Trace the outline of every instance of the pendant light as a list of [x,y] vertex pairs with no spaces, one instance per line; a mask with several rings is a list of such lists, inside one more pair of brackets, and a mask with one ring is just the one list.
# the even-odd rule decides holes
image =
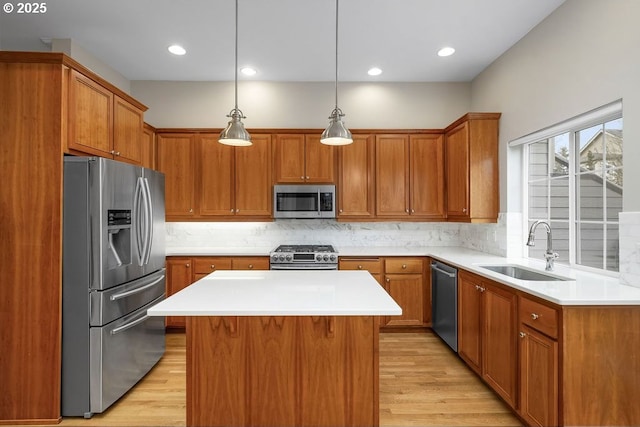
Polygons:
[[346,127],[344,123],[341,119],[344,115],[342,111],[338,106],[338,22],[338,0],[336,0],[336,35],[335,39],[336,43],[335,52],[335,107],[331,113],[329,125],[322,134],[320,142],[327,145],[344,145],[351,144],[353,141],[351,133]]
[[245,129],[241,119],[246,118],[238,107],[238,0],[235,0],[235,84],[235,106],[227,116],[231,118],[226,128],[221,133],[218,142],[222,144],[234,146],[248,146],[252,145],[250,134]]

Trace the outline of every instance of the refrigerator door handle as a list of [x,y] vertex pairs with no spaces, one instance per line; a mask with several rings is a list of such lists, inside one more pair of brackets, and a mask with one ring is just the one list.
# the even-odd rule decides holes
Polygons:
[[162,275],[161,277],[148,284],[138,288],[110,296],[110,301],[115,301],[141,292],[145,290],[154,286],[165,278],[165,275]]
[[147,219],[146,223],[145,244],[145,249],[144,264],[148,263],[150,258],[152,242],[153,240],[153,206],[149,184],[147,178],[144,178],[144,188],[146,211]]
[[142,177],[138,177],[134,194],[134,223],[136,242],[138,261],[138,265],[143,266],[144,254],[142,222],[143,213],[141,204],[144,204],[143,194],[144,190],[143,179]]
[[126,330],[131,328],[149,319],[149,317],[145,312],[145,315],[137,319],[122,326],[115,328],[109,332],[111,335],[115,335]]

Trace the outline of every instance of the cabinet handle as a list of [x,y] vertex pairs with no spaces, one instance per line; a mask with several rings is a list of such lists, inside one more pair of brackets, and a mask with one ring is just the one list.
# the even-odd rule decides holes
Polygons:
[[539,318],[539,315],[535,313],[531,313],[531,316],[532,320],[535,320]]
[[253,269],[253,265],[251,264],[249,264],[248,267],[249,269]]
[[415,213],[415,210],[413,209],[411,209],[411,213]]
[[405,265],[404,263],[402,266],[402,269],[406,269],[407,267],[406,263]]
[[215,269],[215,265],[213,264],[210,266],[212,270]]
[[480,289],[480,292],[484,292],[486,289],[484,287],[480,287],[479,291]]
[[235,212],[238,213],[239,213],[239,209],[236,209]]
[[523,332],[519,332],[520,339],[521,338],[523,338],[527,335]]
[[479,291],[480,290],[480,286],[479,285],[475,285],[476,290]]
[[189,213],[193,213],[193,208],[191,208],[190,210],[189,208]]
[[462,211],[464,213],[468,212],[467,211],[467,208],[463,208]]
[[300,179],[303,180],[304,180],[304,176],[301,176]]
[[390,279],[388,278],[386,278],[386,282],[390,282]]
[[185,266],[188,268],[190,268],[190,264],[188,262]]
[[409,209],[405,209],[405,212],[408,213],[409,213]]
[[111,150],[110,153],[113,155],[115,155],[115,150]]
[[115,154],[116,156],[120,156],[120,152],[118,150]]
[[309,180],[311,178],[308,176],[306,176],[306,180]]
[[234,211],[233,207],[232,209],[231,207],[230,212],[233,213]]
[[362,265],[358,265],[357,269],[358,268],[360,270],[363,268]]
[[343,211],[344,210],[340,209],[339,212],[342,213]]

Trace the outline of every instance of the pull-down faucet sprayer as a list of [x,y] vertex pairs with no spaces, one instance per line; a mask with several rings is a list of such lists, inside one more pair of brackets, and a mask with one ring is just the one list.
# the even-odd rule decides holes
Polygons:
[[547,247],[546,251],[544,255],[546,262],[545,271],[552,271],[554,267],[554,262],[559,256],[557,253],[553,252],[552,245],[552,233],[550,225],[544,221],[538,220],[533,223],[530,228],[528,238],[526,245],[531,247],[535,246],[535,231],[538,225],[542,225],[546,228],[547,234]]

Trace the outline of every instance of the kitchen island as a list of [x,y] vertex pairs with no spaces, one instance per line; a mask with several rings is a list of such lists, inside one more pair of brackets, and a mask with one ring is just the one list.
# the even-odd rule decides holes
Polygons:
[[362,271],[216,271],[148,310],[149,316],[187,316],[187,426],[378,426],[378,316],[401,315],[401,309],[369,273]]

